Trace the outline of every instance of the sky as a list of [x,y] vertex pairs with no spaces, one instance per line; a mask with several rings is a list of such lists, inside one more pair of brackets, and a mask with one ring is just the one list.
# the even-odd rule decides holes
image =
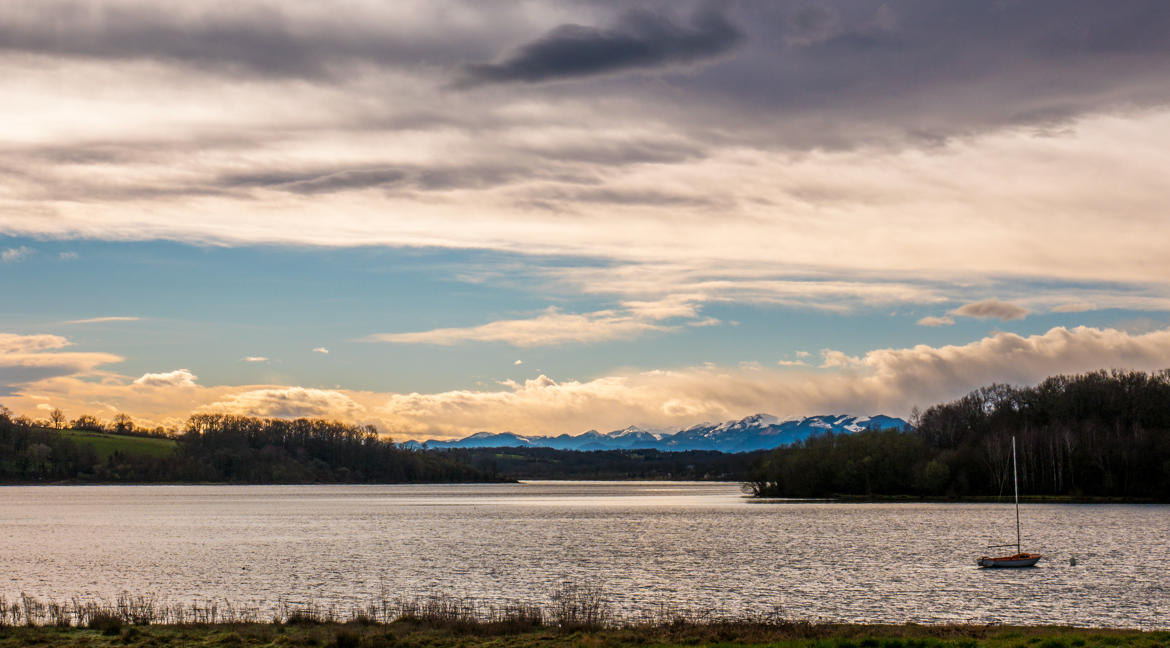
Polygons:
[[785,418],[829,413],[904,416],[993,382],[1030,385],[1052,374],[1107,369],[1170,369],[1170,191],[1170,4],[1157,0],[1117,3],[1074,0],[698,2],[271,1],[41,0],[0,6],[0,404],[29,417],[130,414],[140,425],[179,426],[195,412],[324,417],[371,425],[396,440],[461,437],[478,431],[556,434],[639,426],[666,430],[764,412]]

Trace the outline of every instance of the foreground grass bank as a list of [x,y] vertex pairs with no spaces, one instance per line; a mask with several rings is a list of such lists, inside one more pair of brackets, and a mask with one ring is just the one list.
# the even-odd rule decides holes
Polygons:
[[390,623],[261,623],[158,625],[143,626],[96,623],[94,628],[35,626],[0,626],[0,648],[57,647],[98,648],[437,648],[616,648],[621,646],[668,647],[716,646],[722,648],[767,646],[779,648],[1164,648],[1170,645],[1170,632],[1146,632],[1119,630],[1092,630],[1054,627],[867,625],[818,624],[801,622],[696,624],[684,622],[602,629],[539,627],[500,623],[437,624],[415,619],[403,619]]
[[346,607],[281,601],[275,606],[233,604],[227,600],[192,603],[170,603],[124,593],[111,600],[43,600],[23,594],[14,600],[0,596],[0,648],[52,647],[109,648],[611,648],[626,646],[665,648],[677,646],[808,648],[1170,648],[1170,627],[1152,631],[988,624],[923,625],[823,623],[790,618],[779,609],[755,614],[661,607],[618,610],[597,587],[565,582],[554,587],[547,602],[491,602],[443,595],[376,599]]

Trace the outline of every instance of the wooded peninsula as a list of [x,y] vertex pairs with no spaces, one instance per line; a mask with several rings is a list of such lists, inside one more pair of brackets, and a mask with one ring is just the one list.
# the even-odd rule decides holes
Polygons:
[[773,451],[758,464],[747,485],[754,495],[769,497],[896,496],[945,497],[998,497],[1012,494],[1011,436],[1017,437],[1020,491],[1032,496],[1170,501],[1170,370],[1153,373],[1130,371],[1098,372],[1050,378],[1033,387],[1016,387],[997,384],[978,389],[955,401],[938,405],[911,416],[911,427],[905,430],[869,430],[847,435],[819,435]]

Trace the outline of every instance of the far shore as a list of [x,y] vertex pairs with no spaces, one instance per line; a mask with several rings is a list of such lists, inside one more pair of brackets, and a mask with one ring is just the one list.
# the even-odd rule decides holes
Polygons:
[[[820,498],[781,498],[748,496],[750,500],[757,503],[1002,503],[1013,503],[1014,499],[1010,496],[955,496],[951,497],[937,496],[898,495],[835,495],[830,497]],[[1149,498],[1136,498],[1093,496],[1052,496],[1020,496],[1020,504],[1165,504],[1170,502]]]
[[[614,479],[549,478],[533,479],[498,478],[492,481],[464,482],[279,482],[265,483],[231,482],[118,482],[65,480],[52,482],[36,481],[18,481],[0,482],[0,487],[39,486],[374,486],[471,485],[515,484],[527,482],[584,482],[617,484],[647,482],[709,484],[726,484],[739,483],[719,480],[685,480],[664,478]],[[857,503],[1013,503],[1012,496],[977,496],[867,495],[837,494],[821,498],[790,498],[745,495],[743,500],[757,504]],[[1151,498],[1128,498],[1124,497],[1055,495],[1041,496],[1020,496],[1020,504],[1166,504],[1170,502]]]

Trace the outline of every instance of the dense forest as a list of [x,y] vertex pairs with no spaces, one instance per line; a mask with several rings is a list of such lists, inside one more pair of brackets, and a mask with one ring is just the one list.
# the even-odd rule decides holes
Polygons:
[[912,427],[906,430],[866,431],[848,435],[818,435],[803,442],[774,450],[758,465],[747,485],[757,496],[818,497],[837,495],[1001,496],[1011,494],[1011,436],[1017,436],[1020,491],[1029,495],[1170,500],[1170,370],[1154,373],[1119,371],[1052,377],[1031,388],[996,385],[981,388],[956,401],[931,407],[911,419]]
[[752,467],[767,451],[744,453],[726,453],[715,451],[697,451],[671,452],[652,449],[634,449],[581,451],[534,447],[508,447],[504,448],[473,448],[444,450],[452,456],[486,473],[502,475],[514,479],[643,480],[661,479],[691,481],[717,480],[722,481],[746,481]]
[[216,414],[193,415],[174,437],[174,450],[152,454],[116,449],[104,453],[83,438],[68,435],[54,428],[35,425],[24,419],[14,419],[0,407],[0,482],[36,483],[70,481],[83,482],[362,483],[437,482],[485,481],[495,478],[441,453],[405,449],[379,437],[372,428],[312,419],[283,420]]

